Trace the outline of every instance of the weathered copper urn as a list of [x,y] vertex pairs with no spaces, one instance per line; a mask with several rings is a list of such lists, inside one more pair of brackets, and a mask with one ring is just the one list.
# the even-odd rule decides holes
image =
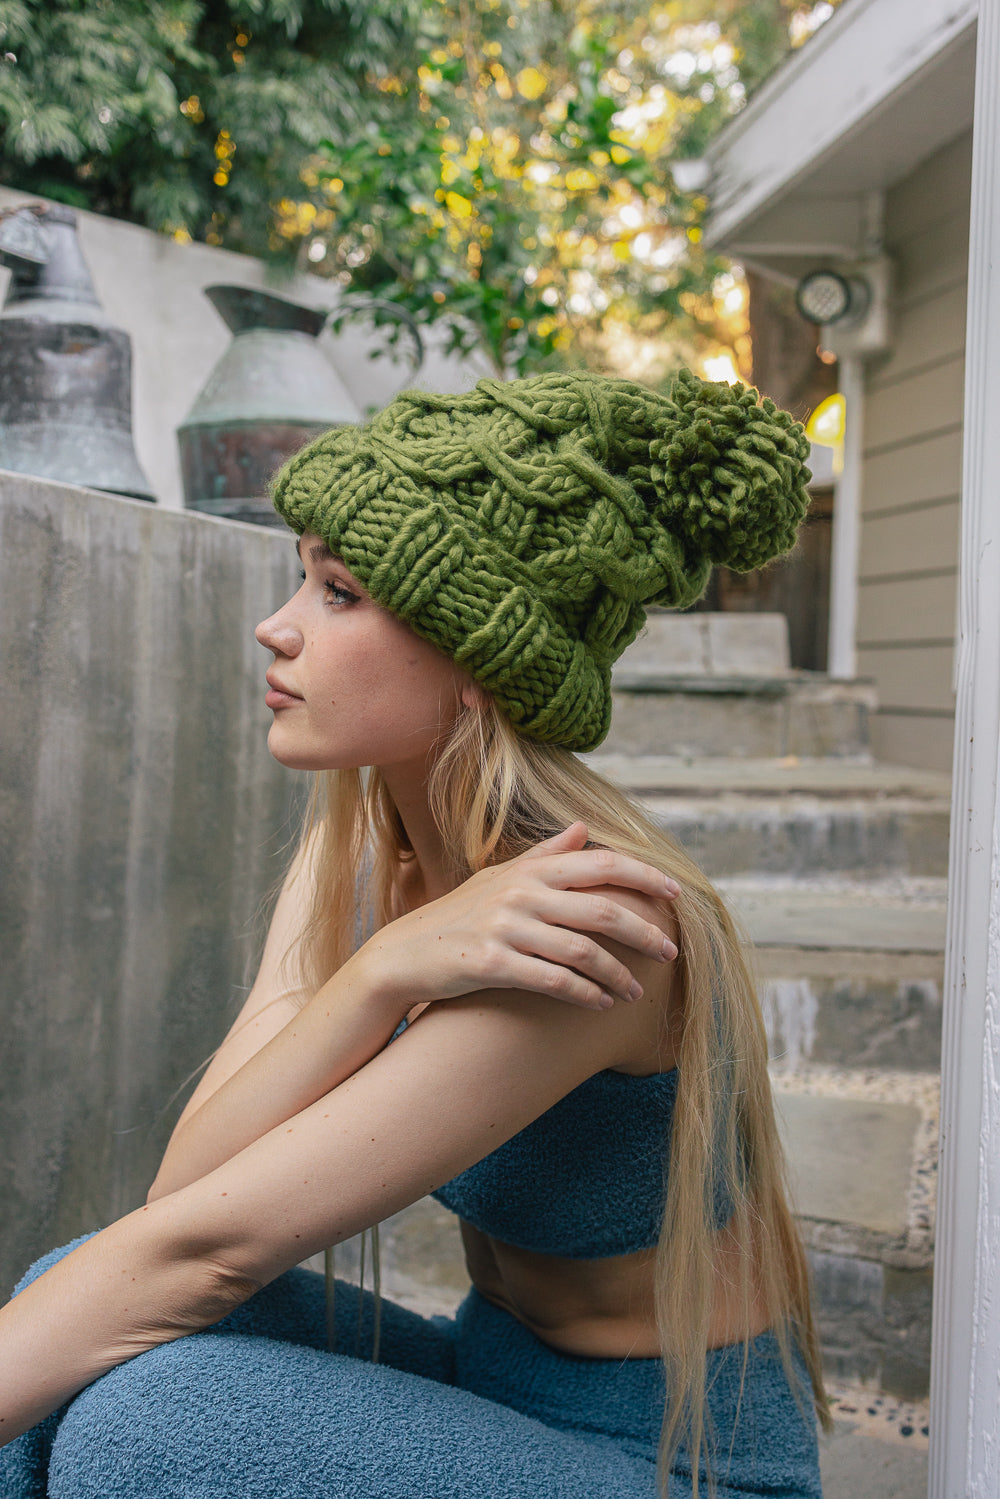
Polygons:
[[14,271],[0,315],[0,468],[148,500],[155,498],[135,455],[131,427],[131,338],[115,325],[100,306],[77,240],[75,212],[60,205],[34,204],[5,216],[0,224],[0,259]]
[[215,284],[204,291],[235,336],[213,371],[177,432],[186,503],[191,508],[232,519],[281,525],[268,496],[268,483],[283,462],[313,438],[332,427],[361,421],[361,413],[318,341],[329,314],[254,288]]

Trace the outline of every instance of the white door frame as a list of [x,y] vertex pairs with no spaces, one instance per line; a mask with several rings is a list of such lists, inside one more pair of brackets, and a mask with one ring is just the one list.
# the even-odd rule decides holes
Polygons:
[[931,1386],[930,1499],[996,1499],[1000,1492],[1000,803],[997,796],[1000,777],[1000,0],[984,0],[979,17],[973,163],[960,584],[960,630],[942,1055],[941,1173],[935,1275]]

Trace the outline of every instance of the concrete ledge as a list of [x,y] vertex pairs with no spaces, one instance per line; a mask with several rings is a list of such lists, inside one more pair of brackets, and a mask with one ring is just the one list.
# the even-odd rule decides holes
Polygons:
[[253,627],[294,588],[294,554],[288,539],[269,532],[29,478],[0,474],[0,644],[8,680],[0,723],[0,814],[6,858],[0,902],[4,1063],[0,1087],[0,1194],[5,1205],[0,1241],[0,1285],[4,1292],[37,1254],[120,1215],[142,1201],[179,1104],[177,1093],[217,1044],[240,999],[256,946],[254,912],[283,869],[294,782],[267,754],[263,675],[269,657],[253,640]]

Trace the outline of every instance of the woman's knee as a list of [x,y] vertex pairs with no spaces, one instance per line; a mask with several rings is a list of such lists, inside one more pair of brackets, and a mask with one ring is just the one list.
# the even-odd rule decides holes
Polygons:
[[47,1479],[49,1499],[145,1499],[149,1493],[195,1499],[300,1499],[304,1495],[335,1499],[356,1494],[352,1475],[371,1428],[391,1416],[391,1426],[401,1428],[412,1382],[396,1371],[266,1338],[197,1334],[151,1350],[118,1367],[81,1393],[67,1410],[52,1449]]
[[[337,1280],[332,1288],[333,1346],[335,1352],[370,1362],[378,1344],[378,1362],[443,1383],[453,1383],[455,1362],[453,1324],[445,1318],[429,1319],[385,1299],[377,1303],[374,1297],[351,1283]],[[329,1351],[327,1291],[324,1276],[298,1267],[277,1278],[229,1316],[206,1331],[211,1333],[263,1337],[325,1352]]]

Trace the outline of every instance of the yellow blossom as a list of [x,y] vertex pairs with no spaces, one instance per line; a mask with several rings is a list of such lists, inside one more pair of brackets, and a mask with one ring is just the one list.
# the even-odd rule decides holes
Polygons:
[[598,179],[594,173],[584,167],[574,167],[566,174],[565,185],[567,190],[573,192],[583,192],[592,191],[598,187]]
[[517,75],[515,80],[518,92],[527,100],[532,101],[538,99],[545,92],[547,85],[547,79],[537,68],[528,67],[521,70]]
[[470,200],[455,192],[449,191],[445,196],[445,205],[449,212],[458,218],[464,219],[472,216],[473,206]]
[[497,94],[505,101],[512,99],[513,91],[508,76],[502,66],[497,63],[493,63],[489,70],[493,78]]

